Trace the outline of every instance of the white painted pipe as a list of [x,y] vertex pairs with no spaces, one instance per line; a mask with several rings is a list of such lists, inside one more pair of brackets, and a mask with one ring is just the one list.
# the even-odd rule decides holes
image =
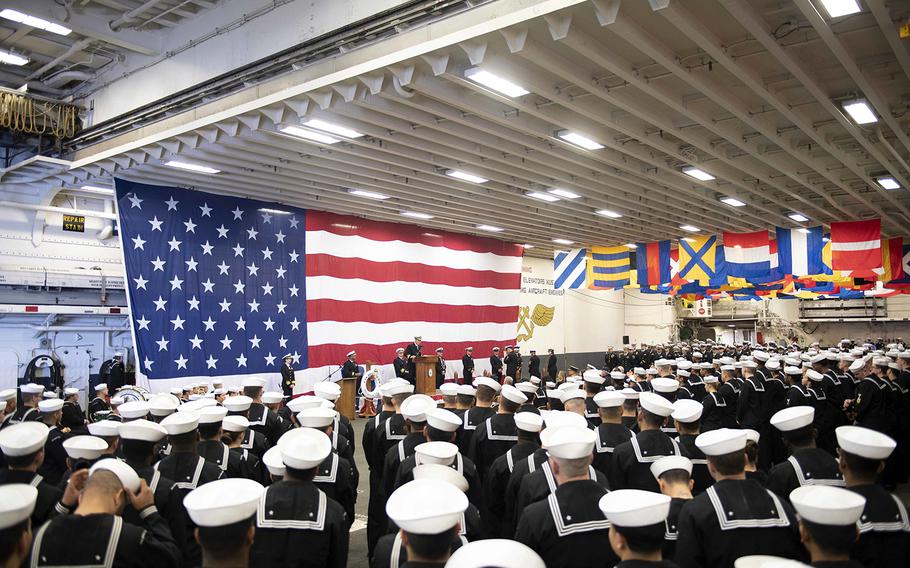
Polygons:
[[95,327],[89,326],[75,326],[57,325],[47,326],[33,325],[29,328],[36,331],[49,332],[94,332],[99,331],[103,332],[110,331],[119,331],[126,332],[130,329],[120,326],[99,326]]
[[6,207],[31,211],[39,211],[97,218],[113,220],[117,220],[117,216],[115,213],[98,211],[72,209],[59,207],[7,201],[0,201],[0,208]]

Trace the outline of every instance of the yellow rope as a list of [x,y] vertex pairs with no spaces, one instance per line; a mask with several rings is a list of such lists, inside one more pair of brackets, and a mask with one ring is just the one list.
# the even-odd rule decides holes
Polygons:
[[59,103],[36,101],[20,94],[0,92],[0,127],[26,133],[42,135],[48,133],[59,139],[69,138],[75,135],[77,122],[78,110],[75,106]]

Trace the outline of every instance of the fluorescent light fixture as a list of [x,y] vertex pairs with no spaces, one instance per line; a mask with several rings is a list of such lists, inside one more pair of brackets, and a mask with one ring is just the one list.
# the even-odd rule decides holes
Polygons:
[[86,191],[92,192],[96,192],[108,194],[114,194],[114,190],[111,188],[106,188],[98,186],[84,185],[79,189]]
[[701,229],[692,225],[681,225],[679,228],[685,231],[690,232],[699,232]]
[[857,124],[863,125],[877,122],[878,118],[867,101],[863,98],[843,103],[843,108]]
[[470,80],[501,94],[513,98],[529,94],[529,91],[499,76],[477,67],[470,68],[465,71],[465,77]]
[[472,174],[458,170],[446,170],[445,174],[448,176],[470,182],[480,184],[485,183],[490,180],[485,178]]
[[305,126],[347,138],[358,138],[364,136],[364,134],[352,129],[336,124],[317,119],[310,119],[303,122]]
[[875,181],[884,189],[889,190],[893,190],[900,189],[900,185],[893,177],[889,176],[885,176],[881,177],[877,177]]
[[412,211],[401,211],[400,214],[407,217],[423,220],[429,220],[434,218],[434,216],[429,214],[420,212]]
[[505,229],[498,227],[484,224],[476,225],[476,229],[489,232],[501,232]]
[[565,189],[559,188],[554,188],[549,190],[548,189],[548,193],[567,199],[577,199],[581,197],[580,195]]
[[747,204],[735,198],[731,197],[724,197],[719,200],[728,205],[735,207],[743,207]]
[[617,212],[610,210],[605,209],[601,209],[594,212],[598,215],[611,218],[621,218],[623,215]]
[[695,239],[688,237],[683,237],[682,240],[689,243],[694,243],[695,241]]
[[316,142],[327,144],[334,144],[340,142],[339,139],[322,133],[295,126],[288,126],[280,129],[280,132],[299,138]]
[[21,66],[25,65],[29,63],[29,59],[11,52],[3,50],[0,50],[0,63],[3,63],[17,66]]
[[821,0],[821,2],[831,18],[835,18],[860,12],[861,8],[857,0]]
[[523,245],[522,245],[524,249],[531,249],[535,248],[534,245],[529,244],[525,244]]
[[569,143],[588,150],[593,150],[604,149],[603,145],[595,141],[580,134],[566,130],[561,130],[556,132],[556,135],[561,139]]
[[633,243],[629,243],[625,245],[626,247],[635,250],[633,249],[637,249],[637,244]]
[[800,213],[795,212],[788,215],[788,217],[792,220],[796,222],[801,222],[799,223],[805,222],[809,220],[809,218],[804,215]]
[[261,208],[257,211],[273,214],[283,215],[287,215],[291,214],[291,212],[280,210],[268,208]]
[[716,180],[715,176],[712,175],[698,168],[691,166],[683,167],[681,171],[686,174],[701,181],[707,181]]
[[800,228],[799,227],[798,232],[805,234],[809,234],[810,232],[810,230],[806,228]]
[[352,195],[377,200],[382,200],[389,199],[390,196],[376,192],[358,189],[348,189],[347,192]]
[[560,200],[559,198],[555,196],[548,193],[544,193],[538,192],[530,191],[525,193],[526,196],[548,202],[556,202]]
[[172,160],[164,163],[165,166],[201,173],[212,174],[218,174],[221,170],[206,166],[182,161]]
[[70,34],[72,30],[61,25],[50,22],[46,20],[25,14],[12,9],[7,8],[0,11],[0,17],[14,21],[28,26],[64,36]]
[[556,244],[568,246],[574,244],[574,241],[569,240],[567,239],[557,238],[552,240],[552,242]]

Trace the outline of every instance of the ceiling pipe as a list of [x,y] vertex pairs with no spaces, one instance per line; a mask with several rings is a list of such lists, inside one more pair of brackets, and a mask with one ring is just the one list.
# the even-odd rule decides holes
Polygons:
[[42,75],[70,57],[82,51],[91,45],[94,40],[90,39],[83,39],[70,46],[64,53],[50,61],[23,79],[23,83],[27,83],[32,80],[41,77]]
[[82,71],[64,71],[49,78],[42,82],[44,85],[55,88],[71,81],[93,81],[96,77],[96,74]]
[[30,211],[37,211],[89,217],[112,220],[117,220],[117,215],[112,212],[106,212],[86,210],[82,210],[34,204],[22,203],[7,201],[0,201],[0,208],[6,207]]
[[112,31],[117,31],[159,4],[163,3],[164,0],[149,0],[132,10],[124,14],[115,20],[109,21],[109,26]]

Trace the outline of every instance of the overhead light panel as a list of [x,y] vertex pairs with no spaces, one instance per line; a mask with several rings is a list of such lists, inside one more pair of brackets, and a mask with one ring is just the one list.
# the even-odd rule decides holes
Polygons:
[[445,174],[451,177],[478,184],[487,183],[488,179],[472,174],[458,170],[446,170]]
[[364,134],[357,131],[334,123],[328,122],[318,119],[310,119],[303,122],[305,126],[347,138],[358,138],[364,136]]
[[385,200],[390,198],[390,196],[376,192],[358,189],[348,189],[347,192],[352,195],[377,200]]
[[268,213],[280,215],[288,215],[292,213],[288,211],[274,209],[270,208],[259,208],[258,211]]
[[299,138],[325,144],[334,144],[340,142],[339,139],[319,132],[296,126],[288,126],[280,129],[280,132]]
[[831,18],[835,18],[860,12],[861,8],[857,0],[821,0],[821,2]]
[[518,85],[490,72],[477,67],[466,69],[464,74],[466,78],[472,81],[508,97],[514,98],[530,94],[527,90]]
[[629,243],[625,245],[626,247],[635,250],[633,249],[637,249],[637,244],[633,243]]
[[709,181],[717,179],[713,175],[698,168],[690,166],[686,166],[688,167],[683,167],[681,171],[686,174],[701,181]]
[[788,217],[792,220],[796,222],[805,222],[809,220],[809,218],[800,213],[795,212],[788,215]]
[[688,243],[694,243],[695,241],[695,239],[688,237],[683,237],[682,240]]
[[728,205],[735,207],[743,207],[747,204],[735,198],[731,197],[724,197],[719,200]]
[[115,191],[111,188],[106,188],[98,186],[84,185],[79,189],[89,191],[109,193],[111,194]]
[[623,215],[617,212],[610,210],[605,209],[601,209],[594,212],[598,215],[610,218],[621,218]]
[[559,138],[573,145],[589,150],[593,150],[604,149],[603,145],[595,141],[580,134],[566,130],[560,130],[555,133]]
[[877,122],[878,118],[866,99],[858,99],[843,103],[843,108],[857,124],[863,125]]
[[0,50],[0,63],[18,66],[22,66],[29,63],[29,59],[27,58],[11,52],[10,51]]
[[522,245],[524,249],[531,249],[535,248],[534,245],[529,244],[525,244],[523,245]]
[[800,228],[799,227],[798,232],[805,234],[809,234],[810,232],[810,230],[806,228]]
[[548,189],[548,193],[567,199],[577,199],[581,197],[580,195],[565,189],[559,188],[554,188],[549,190]]
[[569,245],[573,245],[574,243],[575,242],[567,239],[559,238],[555,238],[552,242],[556,244],[568,246]]
[[212,174],[220,173],[220,170],[208,166],[180,161],[172,160],[164,163],[165,166],[191,171],[199,173]]
[[489,225],[484,224],[476,225],[476,229],[489,232],[501,232],[505,229],[495,226]]
[[429,220],[434,218],[434,216],[429,214],[420,212],[412,211],[402,211],[400,214],[403,216],[423,220]]
[[22,13],[12,9],[7,8],[0,11],[0,17],[35,28],[64,36],[69,35],[72,30],[61,25],[39,18]]
[[877,177],[875,181],[884,189],[889,190],[893,190],[900,189],[900,185],[893,177],[889,176],[885,176],[881,177]]
[[561,200],[552,194],[530,191],[525,193],[526,196],[548,202],[556,202]]
[[701,229],[697,227],[690,225],[681,225],[679,228],[685,231],[690,232],[699,232]]

